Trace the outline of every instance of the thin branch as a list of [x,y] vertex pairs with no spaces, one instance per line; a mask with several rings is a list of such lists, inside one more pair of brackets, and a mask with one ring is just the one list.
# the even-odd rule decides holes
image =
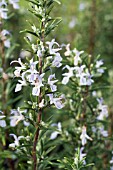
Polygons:
[[[39,126],[38,127],[35,134],[33,146],[33,153],[32,158],[33,156],[33,163],[34,161],[33,165],[33,167],[34,165],[33,170],[37,170],[37,163],[36,148],[39,136],[40,128]],[[42,73],[42,69],[43,63],[42,57],[39,57],[39,75],[43,74]],[[38,126],[40,124],[41,120],[42,110],[40,107],[39,110],[37,117],[37,120]],[[42,31],[43,29],[41,40],[44,44],[44,38],[45,38],[44,34],[44,30],[45,24],[46,23],[42,22]],[[40,92],[38,100],[38,104],[41,103],[42,99],[42,92],[40,89]]]

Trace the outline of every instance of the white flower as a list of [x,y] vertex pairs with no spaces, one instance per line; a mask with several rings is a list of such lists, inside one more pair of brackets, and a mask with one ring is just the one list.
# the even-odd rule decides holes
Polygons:
[[27,70],[26,73],[30,73],[27,77],[28,81],[30,82],[34,82],[35,81],[37,76],[36,76],[38,72],[37,73],[36,66],[38,63],[38,61],[33,62],[33,57],[30,61],[30,69]]
[[11,45],[10,40],[11,39],[8,39],[4,40],[4,46],[8,48],[10,48]]
[[2,0],[0,3],[0,7],[4,5],[5,6],[7,6],[7,4],[5,0]]
[[17,77],[21,77],[20,76],[21,69],[18,69],[14,71],[14,75]]
[[84,147],[81,147],[80,150],[80,162],[86,155],[86,153],[82,153],[84,149]]
[[106,130],[104,130],[104,126],[98,128],[100,133],[103,137],[108,137],[108,131]]
[[48,78],[48,83],[50,86],[52,92],[55,92],[57,90],[57,86],[53,84],[55,83],[59,80],[53,80],[51,79],[55,79],[55,74],[52,75],[51,74]]
[[82,143],[83,147],[87,142],[87,139],[92,141],[92,138],[88,136],[86,130],[86,126],[83,126],[82,129],[82,134],[80,136],[81,141],[82,139]]
[[53,95],[54,94],[47,94],[48,97],[49,95],[50,100],[50,104],[53,104],[57,107],[55,108],[62,109],[64,106],[64,102],[63,104],[62,100],[65,99],[64,95],[62,95],[58,98],[54,98]]
[[81,74],[80,81],[80,86],[82,86],[87,85],[86,80],[85,76],[84,78],[84,74],[85,73]]
[[37,74],[36,76],[36,80],[30,84],[35,85],[35,87],[33,87],[32,91],[32,95],[37,96],[39,96],[40,92],[40,88],[45,85],[42,84],[42,78],[44,75],[44,73],[40,75]]
[[97,60],[96,63],[97,72],[102,73],[104,73],[104,69],[100,68],[100,65],[101,67],[104,63],[103,60]]
[[21,91],[22,90],[23,82],[20,80],[19,79],[20,85],[18,82],[16,85],[15,92]]
[[4,31],[3,29],[1,33],[3,37],[4,36],[11,34],[8,32],[10,31],[8,31],[4,29]]
[[62,122],[58,122],[58,124],[54,124],[53,126],[57,126],[58,130],[59,131],[55,131],[51,134],[50,139],[53,140],[56,138],[57,138],[58,134],[60,134],[61,130],[62,132],[61,126],[62,128],[61,123]]
[[14,114],[12,115],[14,116],[10,116],[10,126],[15,127],[21,120],[25,120],[25,117],[21,114],[24,112],[26,112],[26,110],[20,111],[20,108],[16,109],[18,110],[13,110],[11,111],[11,115]]
[[[80,80],[80,85],[85,85],[89,86],[95,81],[92,79],[92,75],[88,72],[84,74],[83,73],[83,78],[81,75]],[[81,76],[83,79],[81,81]]]
[[5,47],[10,48],[10,39],[5,36],[10,35],[9,31],[8,31],[4,29],[3,31],[2,29],[1,35],[2,37],[1,38],[3,41]]
[[62,64],[61,65],[62,58],[60,54],[60,53],[57,52],[63,48],[54,48],[54,44],[55,45],[59,47],[59,45],[57,42],[56,43],[54,38],[51,42],[47,42],[45,43],[49,45],[49,51],[50,55],[53,55],[48,58],[52,59],[50,58],[54,57],[54,60],[52,62],[52,66],[56,67],[60,67]]
[[19,140],[21,140],[21,139],[25,137],[23,136],[19,136],[18,138],[15,134],[11,134],[9,135],[14,137],[14,143],[9,144],[9,147],[14,148],[15,148],[15,147],[20,145]]
[[21,58],[18,58],[18,62],[17,60],[12,61],[10,64],[15,63],[19,63],[20,65],[20,67],[15,67],[16,71],[15,69],[14,74],[16,77],[20,77],[20,73],[22,69],[23,70],[26,68],[24,64],[22,63]]
[[80,55],[85,52],[83,51],[79,51],[75,48],[73,51],[75,54],[74,60],[74,64],[75,66],[78,65],[78,62],[81,61]]
[[[84,149],[84,147],[81,147],[80,150],[79,155],[77,155],[75,154],[74,162],[77,166],[80,160],[81,161],[82,161],[85,166],[86,162],[84,158],[86,155],[86,153],[82,153]],[[79,150],[77,149],[75,148],[75,150]]]
[[103,60],[97,60],[96,63],[96,68],[100,68],[100,66],[104,64]]
[[[6,9],[7,4],[5,0],[2,0],[0,3],[0,18],[7,19],[8,18],[7,15],[8,9]],[[1,6],[5,6],[5,8],[3,7]]]
[[[0,126],[2,127],[6,127],[6,121],[2,119],[6,117],[5,115],[0,115]],[[3,112],[0,111],[0,113],[4,114],[3,113]]]
[[7,16],[8,9],[2,8],[0,6],[0,17],[4,19],[5,19],[9,18]]
[[38,61],[33,62],[33,57],[30,61],[30,69],[31,71],[35,71],[36,70],[36,66],[38,63]]
[[19,9],[19,5],[18,4],[19,0],[9,0],[9,3],[12,4],[14,9]]
[[70,56],[71,55],[70,44],[67,44],[66,47],[66,52],[63,54],[66,56]]
[[73,72],[75,69],[75,67],[71,67],[67,65],[62,69],[66,69],[64,68],[68,69],[69,72],[68,73],[64,73],[62,74],[64,77],[62,81],[63,82],[61,83],[66,85],[69,81],[69,79],[74,75]]
[[82,161],[83,160],[83,163],[86,164],[86,161],[84,160],[82,159],[86,156],[86,153],[83,153],[84,147],[81,147],[80,150],[80,161]]
[[108,131],[106,130],[104,130],[104,126],[98,127],[97,128],[94,126],[93,125],[92,130],[94,133],[97,133],[97,130],[103,137],[107,137],[108,135]]
[[54,60],[52,62],[52,66],[57,67],[59,68],[62,64],[61,65],[62,58],[60,54],[61,53],[56,53],[54,57]]
[[22,88],[22,86],[27,86],[27,83],[24,76],[25,76],[26,72],[23,72],[21,77],[22,79],[23,80],[18,80],[19,84],[18,82],[15,89],[15,92],[17,92],[21,90]]
[[61,48],[54,48],[54,45],[57,45],[59,47],[59,45],[56,41],[55,43],[55,39],[54,38],[51,42],[47,42],[45,43],[49,45],[49,50],[50,54],[56,54],[60,49],[61,51]]
[[76,77],[79,77],[80,78],[79,82],[80,80],[80,84],[81,86],[85,85],[89,86],[95,81],[92,79],[92,75],[87,71],[86,72],[84,71],[85,65],[83,65],[79,67],[76,67],[76,72],[77,70]]
[[80,77],[82,76],[80,75],[85,76],[84,69],[86,66],[84,65],[79,66],[81,67],[76,66],[75,68],[77,73],[76,72],[76,77]]
[[107,105],[103,105],[103,98],[98,98],[97,100],[99,104],[98,105],[98,109],[100,112],[99,116],[96,118],[99,120],[103,120],[105,118],[103,117],[108,117],[108,109]]

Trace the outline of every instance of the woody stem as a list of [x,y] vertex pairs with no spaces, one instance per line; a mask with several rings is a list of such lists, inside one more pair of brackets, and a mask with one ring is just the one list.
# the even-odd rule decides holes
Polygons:
[[[40,129],[39,125],[41,121],[42,110],[40,107],[38,113],[37,117],[37,121],[38,127],[35,134],[33,146],[33,156],[32,154],[33,160],[33,167],[34,165],[33,170],[37,170],[37,163],[36,148],[39,136]],[[39,57],[39,75],[43,74],[42,73],[42,68],[43,62],[42,57]],[[41,103],[42,99],[42,92],[40,89],[40,93],[38,99],[38,104]],[[42,35],[41,40],[44,44],[44,32],[42,32]],[[42,30],[44,30],[44,26],[45,26],[44,22],[42,22]]]

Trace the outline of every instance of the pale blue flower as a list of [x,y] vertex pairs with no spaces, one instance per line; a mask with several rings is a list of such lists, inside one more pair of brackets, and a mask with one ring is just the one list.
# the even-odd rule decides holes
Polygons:
[[87,139],[92,141],[92,138],[87,135],[86,128],[84,125],[82,128],[82,135],[81,133],[80,138],[82,142],[83,147],[87,142]]
[[11,110],[10,122],[10,126],[15,127],[20,121],[24,121],[23,122],[25,126],[29,126],[29,122],[27,122],[26,123],[25,118],[22,114],[22,113],[26,113],[28,111],[26,110],[20,110],[20,108],[16,109],[18,110]]
[[85,85],[89,86],[95,81],[91,78],[94,76],[90,74],[89,71],[85,71],[85,69],[84,71],[85,65],[83,65],[79,67],[75,67],[76,69],[76,73],[77,71],[76,76],[77,77],[79,77],[79,82],[80,86],[85,86],[83,85],[87,86]]
[[2,30],[1,34],[1,38],[3,42],[5,47],[10,48],[10,39],[5,36],[10,35],[9,31],[8,31],[4,29],[5,30]]
[[15,92],[21,91],[22,90],[22,86],[27,86],[27,84],[25,80],[26,79],[22,80],[18,80],[19,83],[16,84]]
[[97,60],[96,63],[97,72],[102,74],[103,72],[104,74],[104,69],[103,68],[99,68],[104,64],[103,60]]
[[48,97],[49,95],[50,103],[51,104],[53,104],[57,107],[55,108],[62,109],[64,106],[63,100],[65,99],[64,95],[62,95],[58,98],[55,97],[54,99],[53,94],[47,94]]
[[70,44],[67,44],[66,47],[66,52],[63,54],[66,56],[70,56],[71,55]]
[[54,39],[50,42],[46,42],[47,45],[49,45],[49,50],[50,54],[55,54],[60,50],[63,48],[56,48],[53,46],[56,45],[58,47],[59,47],[59,45],[56,41],[55,43],[55,39]]
[[74,64],[75,66],[78,65],[79,61],[81,61],[80,55],[84,53],[84,51],[79,51],[75,48],[73,51],[74,55],[75,53],[74,60]]
[[97,108],[99,111],[100,112],[98,117],[97,118],[98,120],[102,120],[106,117],[108,117],[108,106],[103,104],[103,98],[97,98],[98,103],[98,107]]
[[104,129],[104,126],[100,126],[102,127],[98,127],[100,134],[104,137],[108,137],[108,131]]
[[52,75],[51,74],[48,78],[48,83],[50,86],[52,92],[55,92],[57,90],[57,86],[53,84],[55,83],[59,80],[53,80],[51,79],[55,79],[55,74]]
[[97,60],[96,63],[96,68],[100,68],[100,65],[101,67],[104,63],[103,60]]
[[15,67],[16,71],[15,69],[14,74],[16,77],[20,77],[20,75],[21,71],[26,69],[26,66],[22,63],[21,58],[18,58],[18,60],[15,60],[10,63],[10,64],[15,63],[17,63],[21,66],[19,67]]
[[4,19],[5,19],[9,18],[7,16],[8,9],[4,8],[1,8],[0,6],[0,17]]
[[53,132],[50,137],[51,140],[53,140],[57,138],[58,134],[60,134],[62,130],[61,122],[58,122],[58,124],[54,124],[53,126],[57,126],[57,128],[58,130]]
[[0,3],[0,7],[4,5],[5,6],[7,6],[7,4],[5,0],[2,0]]
[[68,69],[68,72],[66,73],[61,74],[64,76],[64,77],[62,81],[63,82],[61,83],[66,85],[69,81],[69,79],[73,76],[74,76],[73,70],[74,72],[75,68],[76,67],[71,67],[67,65],[62,69],[66,69],[64,68]]
[[52,62],[52,66],[60,68],[58,67],[61,67],[62,63],[61,64],[62,58],[60,54],[61,53],[56,53],[54,57],[54,60]]
[[12,4],[14,9],[19,9],[19,3],[18,5],[19,1],[20,0],[9,0],[9,3]]
[[30,84],[35,85],[35,87],[33,87],[32,91],[32,95],[37,96],[39,96],[40,92],[40,88],[45,85],[42,84],[42,79],[44,75],[44,73],[40,75],[37,74],[36,76],[36,80]]
[[36,80],[37,74],[38,73],[36,69],[36,65],[38,64],[38,61],[33,62],[33,57],[30,61],[30,69],[27,70],[26,73],[30,73],[27,77],[28,81],[30,82],[34,82]]
[[14,143],[9,144],[9,147],[14,148],[20,146],[19,140],[20,142],[20,140],[26,138],[24,136],[20,136],[18,137],[14,134],[10,134],[11,137],[12,135],[14,139]]
[[3,112],[1,110],[0,113],[2,113],[2,115],[0,115],[0,126],[2,127],[6,127],[6,121],[4,120],[3,119],[7,116],[3,115]]
[[83,164],[84,164],[85,166],[86,162],[85,160],[82,159],[84,159],[85,156],[86,158],[86,153],[83,153],[84,147],[81,147],[80,150],[80,161],[82,161],[83,160]]

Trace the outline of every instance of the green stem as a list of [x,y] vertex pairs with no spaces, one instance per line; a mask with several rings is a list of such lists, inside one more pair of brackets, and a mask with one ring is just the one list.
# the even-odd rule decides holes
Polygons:
[[[35,134],[33,146],[33,156],[32,154],[33,160],[33,166],[34,164],[33,170],[37,170],[37,163],[36,148],[39,136],[40,131],[40,127],[37,128],[37,129]],[[39,57],[39,75],[43,74],[42,73],[42,69],[43,63],[42,57]],[[37,117],[37,122],[38,126],[40,126],[39,125],[41,121],[42,110],[40,107],[39,110]],[[41,40],[44,44],[44,37],[45,39],[44,34],[44,30],[45,24],[46,23],[42,22],[42,31],[43,29]],[[41,103],[42,99],[42,92],[40,89],[40,92],[38,100],[38,104]]]

